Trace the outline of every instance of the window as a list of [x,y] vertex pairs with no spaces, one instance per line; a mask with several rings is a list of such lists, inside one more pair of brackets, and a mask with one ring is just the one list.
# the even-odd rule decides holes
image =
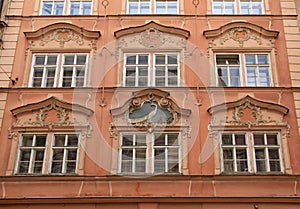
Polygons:
[[171,53],[165,54],[158,53],[156,54],[125,54],[124,69],[124,74],[123,85],[128,87],[149,86],[179,86],[180,82],[179,54],[175,53]]
[[[77,173],[77,167],[79,147],[79,135],[75,134],[22,134],[19,144],[16,172],[18,174],[45,174],[49,173],[58,174],[72,174]],[[51,146],[51,154],[49,155],[47,150]],[[46,163],[50,165],[50,169],[46,167]]]
[[227,15],[233,14],[256,15],[263,14],[264,11],[263,6],[263,0],[213,0],[212,6],[213,8],[213,14],[229,14]]
[[93,1],[91,0],[63,0],[65,1],[59,0],[54,0],[50,1],[48,0],[44,0],[46,1],[42,1],[41,15],[62,15],[66,14],[71,15],[91,15],[92,13],[92,7]]
[[244,133],[223,133],[221,136],[221,158],[222,168],[223,172],[228,173],[246,173],[253,172],[257,173],[272,172],[283,172],[283,169],[279,136],[277,133],[252,133],[248,134]]
[[88,59],[86,54],[52,54],[46,55],[42,54],[38,54],[33,56],[33,65],[31,74],[31,78],[29,86],[32,87],[82,87],[86,86],[87,63]]
[[159,173],[180,173],[181,171],[180,164],[181,166],[180,157],[180,133],[151,133],[153,134],[145,133],[125,133],[121,135],[120,156],[119,173],[128,174],[136,174]]
[[127,13],[130,14],[152,14],[150,13],[159,14],[178,14],[179,12],[178,0],[128,0],[127,5]]
[[216,68],[218,79],[218,85],[226,87],[248,86],[265,87],[272,86],[271,74],[269,54],[216,54],[215,58],[216,60]]

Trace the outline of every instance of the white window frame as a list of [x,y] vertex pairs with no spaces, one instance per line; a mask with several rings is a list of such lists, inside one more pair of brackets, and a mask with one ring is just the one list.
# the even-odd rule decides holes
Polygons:
[[[220,153],[221,159],[222,171],[224,171],[225,170],[224,165],[225,161],[224,156],[224,149],[232,149],[233,155],[233,173],[246,173],[251,172],[251,167],[249,159],[249,144],[248,146],[249,141],[247,140],[248,136],[246,133],[242,133],[237,132],[233,133],[222,133],[220,137],[220,144],[221,148]],[[238,170],[238,162],[236,151],[238,149],[244,149],[246,150],[247,158],[247,171],[242,171]],[[223,144],[222,140],[223,135],[231,135],[232,139],[232,144],[230,145]],[[245,139],[245,144],[243,145],[238,145],[236,142],[236,135],[244,135]]]
[[[163,87],[177,87],[181,85],[181,74],[180,57],[180,53],[178,52],[165,52],[167,53],[162,52],[154,53],[156,52],[152,53],[124,53],[123,71],[123,75],[122,84],[125,87],[148,87],[146,86],[139,86],[138,83],[138,77],[137,68],[136,69],[135,82],[135,86],[126,86],[126,67],[131,65],[127,65],[126,60],[127,56],[132,56],[147,55],[148,57],[148,86]],[[166,56],[171,55],[176,55],[177,59],[177,64],[168,64],[156,65],[155,60],[156,55],[164,55]],[[157,86],[156,83],[156,66],[160,66],[165,67],[165,84],[162,86]],[[169,85],[168,80],[169,76],[168,75],[168,66],[172,67],[173,66],[177,66],[177,84],[175,85]],[[132,67],[136,67],[140,66],[136,64],[137,65],[132,65]],[[142,65],[145,66],[146,68],[146,65]]]
[[[50,54],[44,53],[46,54],[36,53],[38,54],[33,54],[31,68],[29,83],[29,87],[36,88],[53,88],[58,87],[62,88],[81,87],[86,87],[87,83],[87,78],[89,59],[89,55],[86,53],[70,53],[58,54],[48,53]],[[70,56],[74,55],[76,60],[77,56],[84,55],[86,58],[86,62],[84,66],[84,77],[83,85],[81,86],[76,86],[76,66],[82,66],[84,65],[77,65],[75,64],[68,66],[73,68],[71,86],[67,86],[67,87],[63,86],[63,76],[64,68],[63,70],[65,57],[66,55]],[[56,66],[55,73],[54,82],[53,86],[49,87],[46,86],[47,77],[46,75],[46,71],[45,69],[47,65],[42,65],[40,66],[44,68],[43,73],[41,86],[35,86],[33,85],[35,68],[36,66],[39,67],[39,65],[35,65],[36,57],[38,57],[39,56],[45,56],[47,61],[49,56],[57,56]],[[53,64],[52,67],[54,66]]]
[[[122,175],[136,175],[159,174],[167,174],[165,173],[173,174],[177,174],[182,173],[182,159],[181,155],[182,149],[182,137],[180,132],[156,132],[152,133],[142,132],[122,132],[124,133],[120,133],[119,152],[119,154],[118,173]],[[178,172],[168,172],[168,158],[165,158],[165,171],[163,172],[155,172],[154,168],[155,164],[155,148],[162,148],[166,150],[170,148],[174,148],[178,149]],[[178,145],[174,146],[170,146],[166,145],[162,146],[154,146],[154,142],[155,134],[165,134],[165,139],[167,134],[178,134]],[[135,149],[142,149],[140,148],[146,149],[145,170],[145,172],[135,172]],[[123,163],[122,153],[123,149],[127,149],[128,148],[133,149],[133,155],[132,160],[133,158],[132,167],[132,172],[126,172],[122,171],[122,161]],[[123,146],[122,144],[124,135],[132,135],[134,139],[136,139],[136,135],[145,135],[146,139],[146,146],[135,146],[136,142],[135,140],[132,146]],[[167,151],[163,154],[167,155],[169,151]]]
[[[78,1],[80,2],[80,10],[79,14],[74,14],[77,15],[92,15],[93,11],[93,8],[94,0],[42,0],[40,6],[40,15],[53,15],[53,16],[58,15],[56,14],[52,14],[54,13],[54,2],[63,2],[63,9],[62,14],[57,14],[59,15],[72,15],[70,14],[71,10],[71,2]],[[53,2],[52,8],[51,10],[51,14],[43,14],[43,8],[44,2]],[[90,14],[82,14],[82,2],[91,2]]]
[[[277,133],[271,133],[259,132],[255,133],[255,132],[251,134],[252,140],[252,150],[253,154],[254,172],[257,173],[264,173],[269,172],[267,173],[278,172],[283,172],[284,168],[283,163],[282,151],[282,147],[280,137],[281,136]],[[279,160],[280,166],[280,171],[272,171],[271,172],[270,167],[269,150],[273,148],[274,149],[278,149]],[[265,150],[265,155],[266,157],[265,161],[266,165],[266,170],[264,171],[257,171],[256,155],[255,148],[260,148]],[[255,134],[259,134],[264,136],[264,145],[255,145],[254,140],[254,136]],[[277,143],[277,145],[267,145],[267,135],[276,135]]]
[[249,0],[250,8],[251,12],[246,14],[242,13],[241,2],[241,0],[232,0],[232,1],[234,4],[234,12],[232,13],[225,13],[225,2],[229,0],[222,0],[222,12],[221,14],[217,13],[214,12],[214,4],[215,0],[211,0],[211,7],[212,14],[219,15],[234,15],[238,14],[245,15],[264,15],[265,13],[265,0],[260,0],[261,4],[261,8],[262,12],[261,14],[253,14],[253,10],[252,6],[253,4],[253,0]]
[[[80,157],[80,144],[81,134],[79,133],[74,132],[62,133],[58,132],[52,133],[35,133],[27,132],[29,133],[24,133],[20,134],[18,145],[18,148],[14,174],[17,175],[37,175],[52,174],[56,175],[67,174],[78,174],[78,168]],[[77,135],[78,137],[77,155],[76,158],[76,167],[75,172],[69,173],[65,172],[57,173],[52,173],[51,170],[52,161],[53,155],[53,151],[54,135]],[[44,148],[44,155],[43,159],[42,172],[40,173],[34,173],[32,164],[33,162],[34,152],[31,151],[33,150],[40,149]],[[22,144],[24,135],[29,136],[33,136],[33,142],[31,143],[34,143],[36,139],[36,136],[45,136],[45,146],[41,147],[23,147]],[[21,173],[19,172],[20,164],[21,150],[26,148],[31,150],[30,157],[30,164],[27,173]]]
[[[78,172],[79,153],[80,139],[80,135],[75,133],[53,133],[52,136],[51,151],[49,167],[48,169],[50,174],[77,174]],[[52,171],[52,164],[54,160],[53,158],[54,156],[54,150],[58,150],[59,149],[63,150],[62,169],[62,171],[60,172],[56,172]],[[75,168],[74,172],[67,172],[67,167],[66,165],[68,161],[67,156],[68,151],[71,150],[75,150],[76,148],[76,153]],[[78,140],[77,142],[77,146],[67,146],[68,144],[69,136],[71,136],[72,135],[77,135]],[[57,135],[63,136],[65,137],[65,141],[63,146],[55,146],[55,140]]]
[[[15,169],[15,173],[18,174],[25,175],[29,174],[40,175],[44,173],[45,167],[46,152],[48,144],[47,135],[48,134],[36,133],[25,133],[27,134],[22,134],[19,139],[18,149],[17,156],[17,160]],[[42,172],[40,173],[36,173],[33,171],[34,167],[33,165],[35,152],[37,150],[44,150],[44,153],[42,165]],[[21,150],[30,150],[30,156],[29,163],[28,172],[24,173],[20,173],[21,157]],[[45,145],[40,147],[34,146],[22,146],[24,136],[33,136],[32,139],[32,144],[35,144],[37,136],[45,136]]]
[[[272,70],[271,54],[268,52],[264,53],[264,52],[255,53],[257,52],[243,52],[241,53],[215,53],[214,56],[215,69],[216,81],[216,85],[220,87],[270,87],[274,86],[274,82]],[[239,65],[235,65],[238,67],[239,66],[240,85],[238,86],[232,86],[229,80],[229,86],[227,86],[221,85],[218,71],[218,67],[223,66],[221,65],[217,65],[217,55],[229,55],[227,56],[234,55],[238,55],[239,59]],[[255,77],[256,81],[256,85],[248,85],[249,81],[247,69],[247,66],[251,66],[246,64],[246,55],[255,55],[256,58],[259,55],[266,55],[269,63],[264,66],[268,66],[268,70],[269,78],[268,76],[269,81],[269,85],[263,86],[261,84],[261,78],[259,74],[258,67],[264,65],[258,65],[260,64],[252,65],[256,67]],[[227,68],[227,74],[228,72],[228,66]]]
[[[221,168],[221,172],[228,174],[232,174],[253,173],[259,174],[261,173],[276,174],[283,173],[284,171],[284,163],[283,158],[281,141],[279,132],[249,131],[251,132],[229,132],[223,131],[225,132],[220,133],[220,156]],[[234,171],[232,172],[225,171],[224,165],[223,152],[223,148],[229,147],[234,147],[234,145],[232,146],[223,146],[222,141],[222,136],[225,135],[240,135],[242,134],[246,135],[245,136],[247,149],[248,171],[249,172],[244,172],[236,170],[236,159],[234,159]],[[254,141],[253,136],[255,134],[260,134],[264,135],[264,140],[266,140],[266,135],[276,135],[277,137],[277,145],[269,145],[271,146],[265,145],[254,145]],[[270,160],[268,154],[268,149],[272,149],[270,148],[274,148],[278,149],[279,160],[280,166],[280,171],[271,171],[269,166]],[[265,171],[257,171],[256,159],[256,155],[255,148],[262,148],[266,149],[266,157],[265,161],[267,166]]]
[[[92,14],[93,4],[93,0],[69,0],[68,13],[68,15],[90,15]],[[79,2],[80,6],[79,9],[79,13],[77,14],[71,14],[71,10],[72,2]],[[90,2],[91,5],[90,9],[90,13],[88,14],[83,14],[84,9],[83,6],[84,2]]]
[[[150,7],[149,9],[149,13],[141,13],[141,0],[138,0],[138,11],[139,12],[130,14],[129,4],[130,6],[130,0],[127,0],[126,3],[126,13],[129,14],[133,15],[148,14],[158,14],[174,15],[178,15],[180,10],[179,9],[179,1],[182,1],[180,0],[176,0],[176,12],[177,13],[168,13],[168,10],[167,3],[169,0],[165,0],[166,2],[166,8],[165,6],[166,13],[157,13],[157,0],[149,0]],[[175,0],[172,0],[171,1],[174,1],[175,1]]]

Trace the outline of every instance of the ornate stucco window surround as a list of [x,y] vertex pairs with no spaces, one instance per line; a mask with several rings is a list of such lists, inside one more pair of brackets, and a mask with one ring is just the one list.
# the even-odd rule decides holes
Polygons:
[[[43,169],[37,171],[38,175],[53,173],[65,173],[69,171],[72,173],[82,175],[83,173],[85,153],[83,149],[87,139],[91,136],[92,127],[89,121],[89,117],[93,114],[92,110],[76,104],[72,104],[58,99],[55,97],[51,97],[42,101],[22,106],[11,110],[14,120],[9,129],[8,139],[12,140],[11,151],[11,156],[6,174],[9,175],[21,173],[30,173],[35,174],[35,170],[20,170],[20,161],[22,161],[22,157],[20,155],[22,149],[30,149],[32,153],[36,153],[37,149],[45,148],[44,159],[41,159],[43,164]],[[65,153],[65,158],[59,158],[56,165],[50,166],[51,163],[56,160],[54,156],[55,150],[59,150],[57,152],[69,153],[69,159]],[[33,161],[24,155],[24,160],[32,163]],[[67,170],[56,170],[60,166],[64,167]],[[67,161],[72,164],[68,171]]]
[[[231,174],[244,173],[272,173],[277,174],[280,172],[288,174],[292,174],[289,156],[288,144],[288,140],[290,133],[290,126],[288,122],[284,120],[284,116],[288,114],[288,108],[278,104],[267,102],[255,99],[250,96],[247,96],[242,99],[217,105],[208,109],[208,111],[212,116],[211,122],[209,125],[209,135],[216,148],[214,155],[215,159],[215,173],[219,174],[226,171],[226,162],[230,159],[235,162],[235,166],[228,170],[232,172]],[[278,150],[275,158],[281,162],[280,167],[274,169],[274,173],[268,166],[265,170],[258,167],[257,166],[260,160],[258,154],[264,149],[267,153],[267,149]],[[242,170],[237,168],[237,160],[241,160],[249,160],[248,164],[244,164]],[[231,152],[234,156],[225,153],[225,149]],[[240,155],[235,151],[239,150]],[[270,163],[270,161],[265,162]]]

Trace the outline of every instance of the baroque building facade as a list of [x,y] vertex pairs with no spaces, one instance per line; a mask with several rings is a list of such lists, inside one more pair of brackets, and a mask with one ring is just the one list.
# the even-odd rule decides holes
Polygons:
[[300,190],[299,185],[300,163],[300,37],[296,1],[291,0],[76,0],[3,0],[1,4],[0,45],[0,160],[0,204],[1,208],[84,208],[167,209],[171,208],[206,209],[295,209],[300,207]]

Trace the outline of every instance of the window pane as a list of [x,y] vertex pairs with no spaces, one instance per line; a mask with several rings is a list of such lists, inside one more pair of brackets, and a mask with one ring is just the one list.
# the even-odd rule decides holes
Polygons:
[[35,59],[35,65],[44,65],[45,63],[46,57],[44,56],[36,56]]
[[35,144],[36,147],[44,147],[46,144],[46,135],[36,135],[36,139]]
[[58,15],[62,15],[63,14],[64,2],[54,2],[54,10],[53,14]]
[[55,139],[54,146],[57,147],[63,147],[65,144],[65,135],[55,135]]
[[270,145],[278,145],[277,136],[277,134],[268,134],[267,137],[267,144]]
[[146,55],[140,55],[138,58],[138,64],[146,64],[147,66],[148,62],[148,56]]
[[223,136],[222,134],[222,145],[232,145],[233,144],[232,135],[231,134],[229,135],[224,134]]
[[136,64],[136,56],[127,56],[126,60],[126,64],[130,65],[131,64]]
[[73,55],[67,55],[66,57],[65,55],[64,64],[67,65],[73,65],[74,63],[75,56]]
[[62,161],[63,160],[64,150],[62,149],[57,149],[53,150],[52,160],[55,161]]
[[78,146],[78,136],[76,135],[68,135],[68,141],[67,146],[76,147]]
[[246,145],[246,142],[245,135],[237,135],[236,133],[235,138],[235,144],[238,145]]
[[52,2],[43,2],[42,11],[42,15],[51,15],[52,11]]
[[133,144],[133,135],[124,135],[122,139],[122,145],[125,146],[132,146]]
[[163,55],[157,55],[156,54],[155,59],[156,64],[166,64],[165,60],[165,56]]
[[262,134],[255,134],[253,135],[254,139],[254,145],[264,145],[265,144],[264,141],[264,135]]

